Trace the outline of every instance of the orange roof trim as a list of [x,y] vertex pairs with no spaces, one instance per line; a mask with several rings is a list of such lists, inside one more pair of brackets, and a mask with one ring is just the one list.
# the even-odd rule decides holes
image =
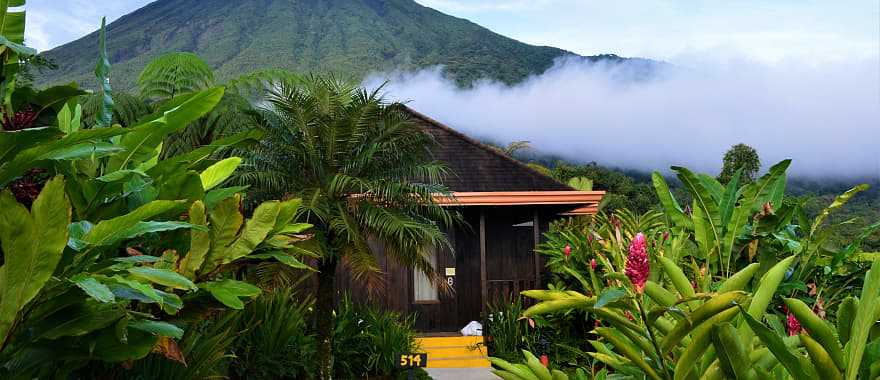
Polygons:
[[491,206],[536,205],[585,205],[586,207],[597,206],[604,196],[605,191],[519,191],[517,192],[454,192],[451,196],[443,195],[435,195],[434,199],[439,205],[446,206]]

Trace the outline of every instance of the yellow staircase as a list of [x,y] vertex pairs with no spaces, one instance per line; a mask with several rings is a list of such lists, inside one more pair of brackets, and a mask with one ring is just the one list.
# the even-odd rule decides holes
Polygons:
[[428,356],[427,365],[428,368],[486,368],[490,367],[486,352],[486,348],[483,344],[483,336],[450,336],[448,337],[424,337],[416,338],[419,344],[422,352],[426,352]]

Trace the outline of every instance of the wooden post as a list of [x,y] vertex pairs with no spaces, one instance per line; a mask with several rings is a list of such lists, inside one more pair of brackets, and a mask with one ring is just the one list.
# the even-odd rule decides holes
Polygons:
[[533,223],[534,245],[534,257],[536,289],[541,289],[541,260],[537,250],[539,245],[540,237],[540,223],[538,210],[536,209],[533,215]]
[[481,312],[485,316],[488,300],[487,273],[486,262],[486,253],[487,249],[486,242],[486,231],[485,210],[481,208],[480,213],[479,238],[480,238],[480,270],[481,292]]

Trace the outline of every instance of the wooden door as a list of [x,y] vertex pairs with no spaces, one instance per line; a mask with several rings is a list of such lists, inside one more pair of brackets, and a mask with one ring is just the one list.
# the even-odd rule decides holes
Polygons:
[[434,249],[434,266],[438,273],[444,278],[444,288],[436,288],[432,291],[427,289],[427,279],[421,274],[415,271],[410,272],[412,288],[411,293],[412,310],[417,314],[417,329],[426,332],[452,332],[460,330],[464,325],[459,325],[457,284],[458,274],[455,255],[448,248]]

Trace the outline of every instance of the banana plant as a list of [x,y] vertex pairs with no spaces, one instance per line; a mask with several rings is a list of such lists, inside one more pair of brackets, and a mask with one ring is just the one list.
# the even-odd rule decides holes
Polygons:
[[[693,200],[690,215],[684,211],[670,191],[668,185],[659,171],[652,174],[652,181],[670,225],[681,231],[692,235],[703,257],[725,275],[730,275],[734,270],[733,263],[738,257],[738,248],[745,247],[751,239],[744,233],[749,222],[754,220],[756,215],[761,213],[770,214],[774,208],[781,208],[786,182],[786,172],[791,160],[784,160],[771,167],[768,173],[755,182],[739,186],[741,172],[737,172],[726,186],[721,184],[713,177],[703,174],[696,174],[684,167],[671,167]],[[747,240],[740,245],[739,240]]]

